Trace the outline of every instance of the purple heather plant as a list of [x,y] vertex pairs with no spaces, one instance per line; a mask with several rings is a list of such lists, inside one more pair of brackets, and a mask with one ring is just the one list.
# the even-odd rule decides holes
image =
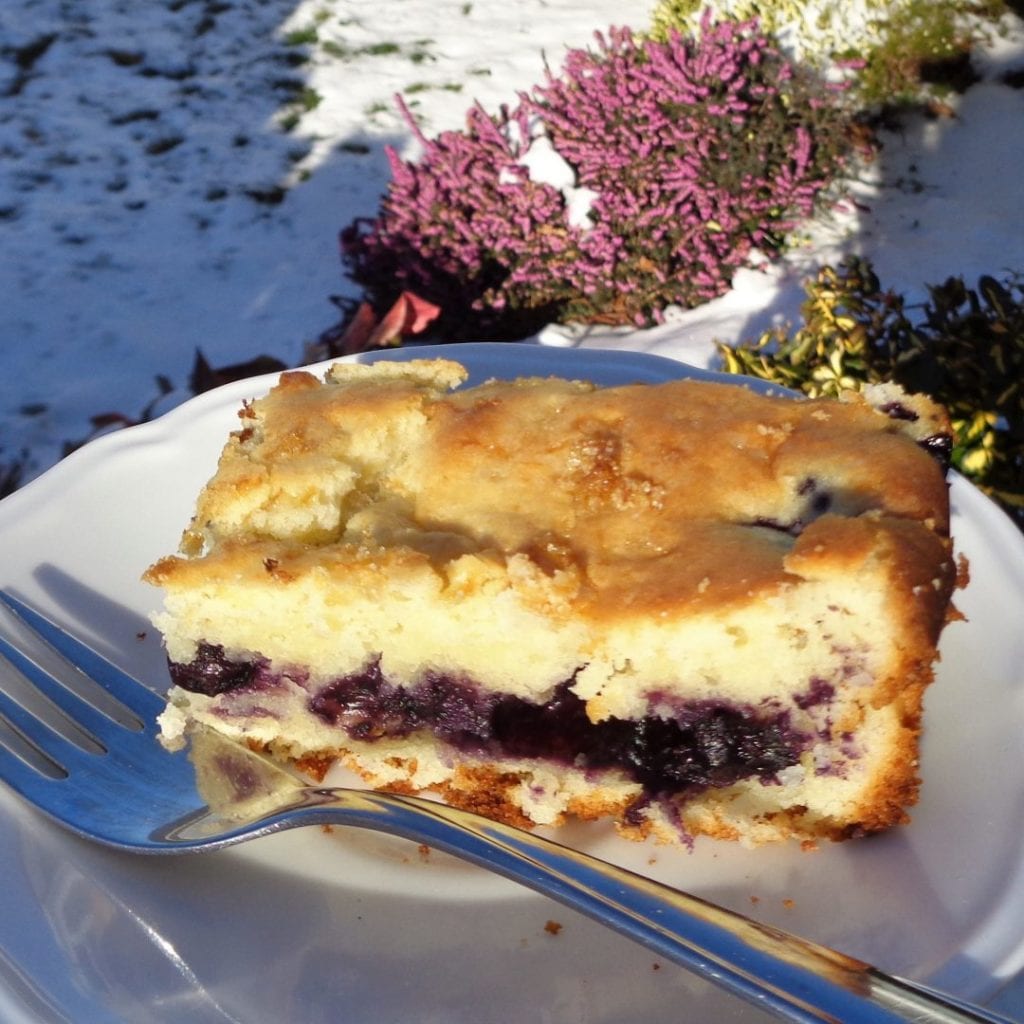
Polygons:
[[517,309],[536,310],[539,324],[557,317],[558,303],[528,289],[510,287],[513,275],[533,282],[576,259],[565,217],[563,197],[555,187],[531,181],[521,160],[529,143],[525,111],[502,109],[498,117],[487,114],[479,105],[469,109],[465,131],[447,131],[430,141],[420,132],[406,106],[398,101],[423,150],[419,163],[404,161],[389,146],[392,179],[376,220],[358,219],[342,232],[342,252],[351,277],[364,287],[376,308],[387,309],[402,291],[410,291],[442,308],[439,324],[448,335],[464,324],[480,338],[512,336],[511,320],[533,321],[534,317],[516,318]]
[[[466,129],[427,140],[402,106],[423,150],[417,164],[389,152],[393,177],[375,220],[356,220],[341,235],[349,274],[382,309],[407,289],[442,307],[438,333],[451,339],[519,337],[551,321],[646,325],[659,320],[668,305],[694,306],[726,292],[736,269],[752,262],[755,252],[775,256],[798,221],[808,215],[842,170],[853,145],[852,119],[839,89],[788,60],[755,22],[714,21],[706,14],[698,38],[674,34],[665,42],[637,38],[628,28],[596,34],[596,48],[571,50],[559,75],[548,70],[545,83],[520,96],[518,106],[490,115],[477,105],[468,113]],[[523,160],[539,131],[575,173],[576,185],[594,195],[586,220],[571,217],[564,192],[531,176]]]

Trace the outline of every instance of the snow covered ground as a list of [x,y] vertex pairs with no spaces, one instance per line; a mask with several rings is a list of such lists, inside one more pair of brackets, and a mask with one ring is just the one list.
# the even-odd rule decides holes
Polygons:
[[[556,67],[566,46],[587,44],[596,30],[623,23],[647,27],[652,4],[600,0],[217,0],[7,0],[0,16],[0,464],[28,451],[31,476],[58,460],[63,443],[87,437],[96,414],[137,415],[164,387],[173,389],[160,408],[186,397],[189,371],[197,348],[216,367],[266,354],[295,365],[309,342],[338,319],[330,296],[356,294],[344,278],[337,251],[337,231],[358,215],[373,215],[388,179],[385,143],[411,154],[413,141],[392,100],[401,91],[428,133],[461,126],[467,106],[478,100],[491,110],[542,78],[545,58]],[[1024,92],[999,83],[1003,71],[1024,68],[1024,45],[1019,32],[997,42],[985,60],[985,78],[955,102],[955,117],[915,122],[887,138],[883,154],[855,190],[861,206],[815,226],[806,245],[765,273],[743,271],[725,297],[647,332],[543,332],[543,342],[641,348],[706,363],[713,337],[735,342],[774,318],[795,316],[806,270],[853,247],[871,256],[885,283],[914,294],[952,274],[1024,268],[1024,194],[1017,183],[1024,160]]]
[[[428,132],[461,126],[467,106],[478,99],[491,109],[541,78],[545,50],[556,60],[565,46],[585,44],[595,29],[620,22],[622,5],[611,0],[523,0],[516,2],[429,0],[160,0],[145,4],[99,0],[13,0],[0,6],[0,372],[0,444],[9,456],[28,446],[39,469],[56,459],[61,441],[89,433],[89,416],[109,411],[137,414],[156,393],[155,374],[184,386],[197,346],[215,366],[269,353],[289,364],[301,359],[304,345],[338,319],[329,296],[346,291],[337,251],[337,231],[357,215],[372,215],[388,178],[384,144],[408,145],[409,136],[392,99],[401,90]],[[635,4],[630,12],[646,26],[649,6]]]

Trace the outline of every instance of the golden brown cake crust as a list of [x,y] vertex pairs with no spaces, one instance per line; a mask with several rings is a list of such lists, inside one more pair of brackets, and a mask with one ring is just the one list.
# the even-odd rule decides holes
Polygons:
[[[368,374],[330,377],[326,387],[306,372],[287,373],[269,397],[243,411],[243,428],[230,440],[215,479],[204,492],[184,547],[191,555],[213,539],[221,546],[201,563],[165,558],[147,574],[151,583],[190,585],[207,573],[281,574],[308,571],[311,561],[332,572],[332,546],[339,546],[339,572],[377,543],[404,548],[401,558],[445,560],[460,552],[523,553],[548,574],[566,570],[580,589],[573,610],[603,617],[705,609],[778,588],[810,543],[802,537],[785,566],[779,552],[791,542],[784,529],[801,527],[817,516],[816,502],[837,516],[815,524],[815,538],[831,521],[837,529],[864,511],[913,522],[929,546],[948,534],[948,498],[942,469],[904,431],[864,402],[769,400],[742,387],[689,381],[599,389],[562,380],[499,382],[449,395],[441,389],[462,376],[452,363],[398,363],[407,372],[379,379],[377,363]],[[336,516],[304,531],[287,512],[341,474]],[[829,543],[829,558],[855,557],[843,544]]]

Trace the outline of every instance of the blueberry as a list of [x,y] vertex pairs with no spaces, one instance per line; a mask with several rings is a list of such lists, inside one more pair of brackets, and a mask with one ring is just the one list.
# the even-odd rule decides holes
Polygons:
[[169,671],[173,683],[183,689],[208,696],[214,696],[252,684],[261,666],[260,661],[236,662],[226,658],[223,646],[204,643],[199,643],[195,658],[189,663],[169,662]]
[[940,433],[925,437],[918,444],[935,459],[945,472],[951,467],[953,448],[953,439],[950,434]]

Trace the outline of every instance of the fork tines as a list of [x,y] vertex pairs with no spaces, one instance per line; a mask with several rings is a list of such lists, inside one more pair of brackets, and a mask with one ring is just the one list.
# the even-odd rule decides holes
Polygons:
[[[59,779],[109,751],[111,741],[127,731],[141,734],[163,706],[160,698],[126,673],[16,598],[0,591],[0,747],[45,777]],[[16,789],[24,788],[9,778]]]

